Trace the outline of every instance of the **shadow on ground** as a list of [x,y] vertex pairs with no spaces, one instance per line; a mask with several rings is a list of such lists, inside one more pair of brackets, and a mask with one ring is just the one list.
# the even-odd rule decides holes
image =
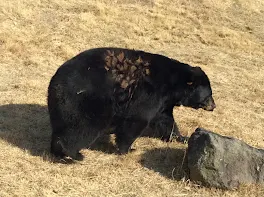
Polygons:
[[157,149],[152,149],[145,152],[142,156],[142,157],[140,161],[141,165],[147,168],[159,173],[164,176],[170,179],[176,180],[180,180],[184,177],[188,179],[187,160],[185,156],[185,150],[187,149],[182,148],[176,149],[178,148],[155,148]]
[[[35,156],[46,156],[51,154],[49,154],[51,135],[51,129],[49,120],[48,107],[35,104],[10,104],[6,105],[0,106],[0,138],[22,149],[27,151],[31,154]],[[109,141],[109,137],[105,136],[98,140],[95,144],[91,149],[108,153],[114,153],[114,148],[113,144]]]
[[37,156],[41,156],[48,152],[49,152],[49,144],[51,132],[47,107],[35,104],[11,104],[0,106],[0,119],[1,123],[0,130],[0,138],[24,150],[29,151],[33,155]]

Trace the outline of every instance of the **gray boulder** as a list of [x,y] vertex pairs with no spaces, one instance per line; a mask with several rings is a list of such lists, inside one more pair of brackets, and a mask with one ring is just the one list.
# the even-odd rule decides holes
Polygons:
[[251,147],[244,142],[234,138],[223,136],[201,128],[197,128],[195,132],[191,136],[188,142],[188,165],[190,176],[190,180],[199,184],[206,186],[227,189],[235,189],[241,184],[253,184],[257,183],[259,184],[264,182],[264,150]]

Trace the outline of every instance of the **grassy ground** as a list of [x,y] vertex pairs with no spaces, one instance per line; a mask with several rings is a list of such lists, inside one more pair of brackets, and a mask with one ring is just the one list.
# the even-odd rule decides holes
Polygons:
[[225,191],[200,187],[184,179],[181,165],[186,146],[175,142],[167,144],[156,139],[140,138],[134,144],[135,151],[125,156],[114,155],[112,144],[106,142],[92,150],[83,150],[85,157],[84,161],[69,165],[52,163],[48,152],[51,132],[46,105],[47,88],[50,78],[62,63],[83,50],[94,47],[110,46],[134,48],[162,54],[196,66],[201,66],[210,78],[217,107],[214,112],[181,108],[175,108],[174,114],[183,134],[190,135],[196,127],[200,126],[219,133],[239,138],[256,147],[264,147],[264,70],[264,2],[260,0],[227,0],[221,1],[211,0],[93,0],[9,0],[0,2],[0,152],[0,196],[120,196],[124,197],[137,196],[232,196],[264,196],[264,186],[243,186],[236,191]]

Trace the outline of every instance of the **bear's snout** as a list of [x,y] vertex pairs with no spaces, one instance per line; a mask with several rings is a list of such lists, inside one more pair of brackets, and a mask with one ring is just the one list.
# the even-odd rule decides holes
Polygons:
[[204,110],[209,111],[213,111],[216,107],[216,105],[213,98],[211,97],[209,97],[207,101],[205,106],[203,108]]

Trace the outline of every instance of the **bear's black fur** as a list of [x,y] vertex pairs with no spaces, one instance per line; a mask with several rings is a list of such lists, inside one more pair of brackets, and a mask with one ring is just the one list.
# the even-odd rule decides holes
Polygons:
[[132,144],[137,137],[144,135],[143,131],[148,127],[152,128],[152,133],[147,133],[156,137],[160,137],[167,142],[173,134],[182,137],[179,132],[172,116],[173,107],[181,105],[197,109],[202,108],[206,110],[212,111],[215,107],[209,80],[206,74],[198,67],[192,67],[188,65],[161,55],[140,51],[118,48],[97,48],[89,50],[83,52],[63,64],[52,78],[48,90],[48,105],[52,130],[51,153],[60,157],[68,156],[78,160],[82,159],[82,155],[78,152],[81,148],[88,147],[95,142],[97,138],[112,131],[116,136],[116,141],[118,149],[121,154],[128,152]]

